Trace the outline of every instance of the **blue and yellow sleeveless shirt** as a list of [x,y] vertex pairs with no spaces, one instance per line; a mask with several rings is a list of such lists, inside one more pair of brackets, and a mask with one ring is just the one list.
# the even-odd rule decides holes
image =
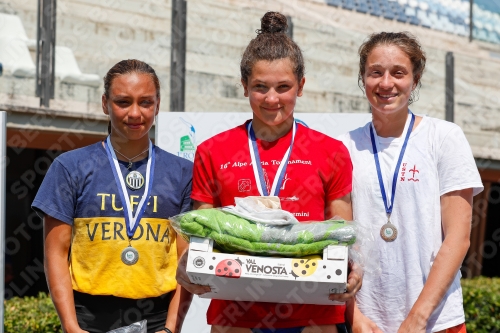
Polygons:
[[[56,158],[49,169],[31,207],[39,213],[49,215],[63,222],[73,226],[69,266],[74,290],[93,295],[107,295],[135,299],[160,296],[176,288],[175,274],[177,266],[176,234],[169,222],[168,218],[191,209],[191,189],[192,163],[153,146],[156,155],[153,185],[144,214],[131,240],[130,244],[139,252],[139,261],[130,267],[122,262],[121,253],[129,244],[129,239],[127,235],[123,207],[116,182],[103,145],[99,143],[65,153]],[[135,212],[144,191],[144,186],[138,190],[127,189],[131,206]],[[147,159],[133,163],[131,170],[138,170],[145,178]],[[128,162],[119,162],[123,177],[129,172],[127,168]]]

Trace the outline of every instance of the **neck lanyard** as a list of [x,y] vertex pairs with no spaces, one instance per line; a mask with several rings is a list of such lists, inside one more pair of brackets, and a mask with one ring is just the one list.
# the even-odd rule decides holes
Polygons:
[[251,120],[247,126],[249,148],[254,174],[256,181],[258,190],[261,196],[278,196],[280,191],[281,185],[283,181],[288,163],[288,161],[291,155],[293,145],[297,127],[295,120],[292,129],[292,136],[289,148],[288,148],[283,157],[278,169],[269,194],[264,177],[264,173],[262,168],[254,131],[252,127],[252,122]]
[[135,216],[133,213],[128,194],[118,160],[111,144],[110,137],[108,135],[106,142],[106,150],[108,158],[117,186],[124,212],[127,230],[127,234],[129,238],[132,238],[145,211],[147,205],[146,202],[151,192],[154,174],[155,154],[151,141],[149,143],[149,153],[146,172],[145,191],[138,205]]
[[387,215],[390,216],[392,212],[395,197],[397,178],[399,170],[406,148],[414,123],[415,119],[415,115],[410,111],[411,116],[411,120],[408,126],[408,121],[407,121],[403,135],[405,137],[398,159],[394,172],[392,184],[391,198],[391,202],[389,207],[387,200],[386,192],[380,166],[377,147],[374,134],[375,130],[374,130],[373,122],[370,127],[370,134],[374,156],[377,172],[379,184]]

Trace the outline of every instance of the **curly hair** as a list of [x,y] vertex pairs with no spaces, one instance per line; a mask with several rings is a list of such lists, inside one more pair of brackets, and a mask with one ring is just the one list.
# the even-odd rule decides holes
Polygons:
[[243,54],[240,65],[241,78],[243,82],[248,82],[248,77],[252,74],[252,69],[256,62],[263,60],[270,61],[288,58],[292,63],[294,67],[294,73],[299,81],[304,77],[305,67],[302,52],[298,45],[289,37],[285,34],[288,28],[287,18],[283,14],[276,12],[267,12],[261,19],[261,29],[256,30],[257,36],[250,41]]

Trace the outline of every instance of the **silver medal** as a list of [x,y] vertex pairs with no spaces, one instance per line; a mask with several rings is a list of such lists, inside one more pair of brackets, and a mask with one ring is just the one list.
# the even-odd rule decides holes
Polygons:
[[133,190],[136,190],[141,189],[145,182],[144,178],[140,172],[136,171],[130,171],[132,172],[128,173],[125,179],[126,186]]
[[133,265],[137,262],[139,258],[139,254],[137,250],[131,246],[129,246],[123,250],[121,254],[121,258],[124,264],[125,263],[127,265]]
[[398,232],[395,226],[389,222],[385,224],[381,227],[380,234],[383,240],[387,242],[391,242],[395,240],[397,238]]

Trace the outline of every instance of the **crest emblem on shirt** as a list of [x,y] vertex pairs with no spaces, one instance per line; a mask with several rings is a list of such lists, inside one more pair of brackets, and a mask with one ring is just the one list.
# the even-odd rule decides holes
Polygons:
[[241,192],[249,192],[251,189],[251,180],[249,179],[240,179],[238,182],[238,191]]
[[141,188],[144,184],[144,178],[140,172],[136,171],[131,171],[131,172],[127,174],[125,181],[128,187],[133,190],[137,190]]
[[289,179],[286,173],[283,179],[282,184],[282,185],[280,189],[281,190],[285,190],[286,184],[290,179],[290,177]]
[[412,173],[412,178],[409,178],[408,181],[418,182],[420,180],[416,178],[415,174],[420,172],[419,171],[419,169],[418,171],[415,164],[412,170],[411,168],[409,171],[409,173]]

